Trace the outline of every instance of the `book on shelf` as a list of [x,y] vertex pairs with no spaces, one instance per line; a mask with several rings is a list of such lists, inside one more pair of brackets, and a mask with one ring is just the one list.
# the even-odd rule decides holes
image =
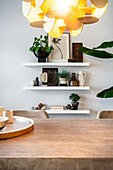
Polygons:
[[51,105],[50,109],[53,110],[63,110],[65,108],[61,105]]

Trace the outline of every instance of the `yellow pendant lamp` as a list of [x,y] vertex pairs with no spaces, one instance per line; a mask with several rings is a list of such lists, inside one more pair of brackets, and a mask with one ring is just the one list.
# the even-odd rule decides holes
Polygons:
[[51,37],[56,38],[60,37],[67,28],[70,32],[73,37],[77,36],[81,33],[84,24],[92,24],[98,22],[100,17],[102,17],[106,11],[108,6],[108,0],[90,0],[92,6],[88,7],[87,4],[87,0],[22,0],[22,8],[23,14],[30,23],[31,26],[39,28],[44,28],[45,32],[47,32]]

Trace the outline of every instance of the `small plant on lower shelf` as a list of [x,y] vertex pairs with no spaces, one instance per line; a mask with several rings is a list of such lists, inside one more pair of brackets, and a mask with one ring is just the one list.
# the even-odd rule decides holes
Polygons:
[[69,97],[70,100],[72,100],[71,104],[72,102],[72,110],[77,110],[78,108],[80,97],[80,96],[74,93],[72,93]]
[[73,93],[69,96],[70,101],[71,99],[72,101],[73,102],[78,102],[80,98],[77,94]]

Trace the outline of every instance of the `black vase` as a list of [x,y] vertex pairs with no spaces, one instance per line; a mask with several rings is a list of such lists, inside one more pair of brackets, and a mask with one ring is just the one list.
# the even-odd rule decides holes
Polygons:
[[51,51],[50,52],[42,51],[40,48],[39,51],[35,52],[37,51],[33,50],[34,55],[38,58],[38,62],[46,62],[46,59],[49,55]]

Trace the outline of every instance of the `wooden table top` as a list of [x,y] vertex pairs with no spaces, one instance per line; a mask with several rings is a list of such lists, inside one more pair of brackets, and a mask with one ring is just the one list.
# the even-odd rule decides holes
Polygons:
[[45,119],[47,120],[41,119],[37,119],[35,122],[35,126],[33,131],[25,135],[19,137],[13,138],[12,139],[0,140],[0,158],[113,158],[113,120],[108,120],[86,119]]

